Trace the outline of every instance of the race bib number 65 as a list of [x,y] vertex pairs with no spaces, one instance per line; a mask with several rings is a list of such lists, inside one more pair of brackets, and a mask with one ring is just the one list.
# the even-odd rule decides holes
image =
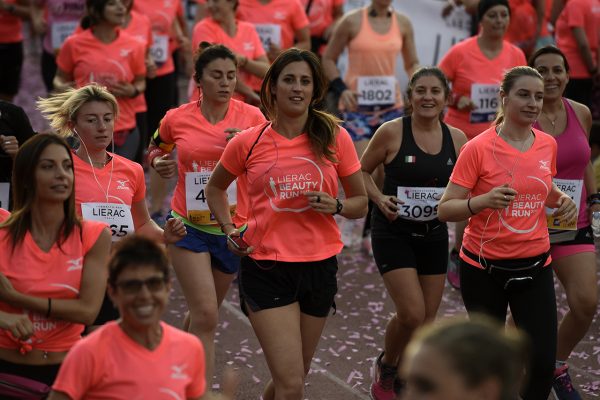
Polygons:
[[110,228],[112,237],[112,241],[118,241],[129,234],[134,233],[134,225],[130,207],[124,204],[112,203],[82,203],[81,205],[83,218],[87,220],[92,220],[106,223]]

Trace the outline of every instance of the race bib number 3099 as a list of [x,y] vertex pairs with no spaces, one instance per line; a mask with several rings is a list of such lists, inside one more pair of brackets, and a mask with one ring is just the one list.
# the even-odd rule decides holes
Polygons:
[[414,221],[430,221],[437,218],[438,204],[444,191],[443,187],[399,187],[397,189],[397,198],[404,204],[398,204],[399,209],[398,213],[401,218]]

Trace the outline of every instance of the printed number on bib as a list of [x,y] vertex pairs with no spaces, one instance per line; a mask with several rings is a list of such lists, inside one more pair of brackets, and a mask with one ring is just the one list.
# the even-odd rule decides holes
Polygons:
[[372,76],[366,77],[362,76],[358,78],[357,86],[358,96],[358,104],[367,106],[378,105],[383,105],[394,104],[396,99],[396,80],[394,76]]
[[[211,172],[187,172],[185,178],[187,216],[188,220],[194,224],[203,225],[214,224],[216,221],[214,217],[210,212],[206,198],[206,186],[210,177]],[[234,214],[237,201],[237,186],[234,181],[227,190],[228,199],[230,206],[230,210],[232,215]]]
[[[552,180],[560,190],[571,197],[577,206],[577,215],[579,215],[583,186],[583,180],[556,179],[556,178]],[[547,226],[551,230],[577,230],[577,219],[568,223],[552,216],[555,209],[553,209],[546,207]]]
[[106,223],[110,228],[112,237],[112,241],[118,241],[130,234],[134,234],[134,226],[130,207],[124,204],[112,203],[82,203],[81,205],[83,218],[87,220],[92,220]]
[[8,211],[9,203],[10,183],[6,182],[1,182],[0,185],[0,208],[2,208]]
[[430,221],[437,218],[438,204],[444,191],[444,187],[397,187],[397,198],[405,204],[398,204],[399,209],[398,213],[401,218],[414,221]]
[[258,34],[260,38],[264,50],[268,52],[270,49],[271,44],[275,44],[276,46],[281,47],[281,26],[276,24],[256,24],[255,27]]
[[74,32],[77,27],[79,23],[78,21],[71,21],[69,22],[59,22],[52,24],[51,33],[51,41],[52,47],[55,51],[60,49],[65,40]]
[[496,84],[472,84],[471,89],[471,98],[477,109],[472,110],[470,114],[470,123],[479,123],[490,122],[494,120],[499,103],[499,86]]
[[168,51],[169,39],[168,35],[153,34],[153,43],[150,49],[150,53],[154,61],[158,64],[163,64],[167,61],[168,57]]

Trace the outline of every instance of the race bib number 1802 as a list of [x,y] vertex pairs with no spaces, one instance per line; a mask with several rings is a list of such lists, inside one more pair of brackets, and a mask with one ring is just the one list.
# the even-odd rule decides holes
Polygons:
[[396,99],[396,80],[394,76],[360,76],[357,81],[358,103],[360,105],[370,106],[377,105],[390,105],[395,103]]

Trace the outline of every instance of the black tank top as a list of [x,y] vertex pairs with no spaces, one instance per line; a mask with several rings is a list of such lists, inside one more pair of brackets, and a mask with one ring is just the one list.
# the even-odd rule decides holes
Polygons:
[[[411,117],[402,117],[403,127],[402,143],[396,157],[388,164],[384,165],[385,176],[383,190],[384,195],[397,196],[398,187],[445,187],[448,182],[457,158],[450,130],[446,124],[441,123],[442,131],[442,146],[440,152],[434,155],[426,153],[417,146],[412,132]],[[386,220],[376,206],[375,213]]]

